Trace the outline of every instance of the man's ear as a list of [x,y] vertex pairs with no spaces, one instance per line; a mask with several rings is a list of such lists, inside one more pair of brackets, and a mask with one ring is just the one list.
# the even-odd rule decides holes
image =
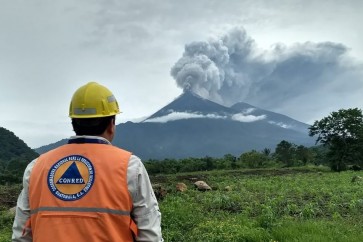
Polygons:
[[110,134],[114,134],[115,132],[115,126],[116,128],[115,123],[115,119],[113,119],[115,118],[111,119],[109,124],[107,128],[107,130]]

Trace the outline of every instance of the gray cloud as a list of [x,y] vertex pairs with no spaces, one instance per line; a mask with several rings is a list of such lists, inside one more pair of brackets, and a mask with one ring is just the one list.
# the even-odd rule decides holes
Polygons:
[[[341,55],[339,63],[334,72],[325,71],[315,83],[319,88],[305,86],[304,92],[294,96],[288,93],[284,103],[283,92],[271,90],[267,83],[277,88],[279,82],[264,79],[270,75],[279,80],[282,74],[272,70],[286,68],[291,55],[304,55],[303,48],[292,44],[298,41],[313,41],[317,43],[329,40],[349,46],[354,57],[363,59],[362,34],[358,25],[363,21],[361,12],[363,2],[358,0],[337,1],[267,0],[244,1],[234,0],[223,1],[209,0],[161,1],[155,0],[125,1],[109,0],[68,0],[56,1],[34,0],[30,1],[2,1],[0,12],[0,105],[1,113],[0,126],[11,130],[33,147],[56,141],[73,133],[67,116],[69,101],[74,90],[88,81],[98,81],[113,90],[123,112],[118,119],[124,121],[150,115],[171,101],[181,92],[170,75],[170,69],[183,52],[185,44],[195,40],[205,40],[211,35],[219,35],[234,26],[244,26],[253,39],[239,32],[216,39],[213,48],[208,49],[212,41],[205,41],[208,55],[199,58],[200,65],[194,66],[194,74],[198,75],[199,68],[208,73],[207,77],[216,81],[210,86],[200,85],[200,90],[204,89],[217,100],[231,103],[240,96],[252,103],[293,117],[305,122],[320,117],[338,108],[354,106],[358,101],[363,108],[360,89],[363,85],[355,80],[360,78],[361,74],[352,60],[346,57],[349,50],[345,49]],[[278,42],[285,43],[271,50],[270,45]],[[290,80],[293,89],[298,79]],[[231,64],[243,66],[243,72]],[[190,44],[190,51],[199,46]],[[281,88],[288,91],[287,82]],[[238,78],[244,82],[232,82]],[[272,100],[279,100],[279,106],[272,106],[278,102]],[[231,97],[226,100],[227,92]],[[247,56],[239,58],[241,53]]]
[[[253,39],[249,37],[243,28],[234,28],[222,37],[202,42],[193,42],[186,45],[183,55],[171,69],[171,73],[179,87],[189,89],[204,97],[228,106],[241,101],[260,107],[274,110],[278,107],[283,107],[291,101],[300,97],[306,97],[318,91],[323,95],[336,95],[331,91],[332,87],[338,88],[340,93],[350,93],[362,89],[362,73],[359,64],[354,62],[349,56],[347,47],[338,43],[329,42],[315,43],[309,42],[295,44],[289,47],[279,43],[269,50],[262,50],[257,47]],[[305,104],[312,100],[308,99]],[[319,95],[318,99],[323,100]]]

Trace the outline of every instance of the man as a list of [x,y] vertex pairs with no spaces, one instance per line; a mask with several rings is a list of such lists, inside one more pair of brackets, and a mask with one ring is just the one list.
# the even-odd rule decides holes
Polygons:
[[70,138],[67,144],[43,154],[28,165],[24,173],[23,184],[23,189],[18,199],[12,237],[12,241],[34,241],[38,242],[49,241],[61,242],[104,241],[163,241],[160,228],[161,217],[157,201],[153,192],[148,175],[140,159],[129,152],[111,145],[115,132],[115,115],[120,113],[117,101],[111,92],[105,87],[93,81],[77,89],[72,98],[69,113],[76,136]]

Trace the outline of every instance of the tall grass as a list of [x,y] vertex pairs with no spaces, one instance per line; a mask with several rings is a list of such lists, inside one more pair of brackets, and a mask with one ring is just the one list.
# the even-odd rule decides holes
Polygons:
[[[363,182],[359,179],[355,182],[351,182],[354,176],[363,176],[363,172],[348,172],[335,173],[313,168],[301,168],[297,169],[272,169],[250,170],[216,171],[170,175],[151,176],[152,183],[158,183],[168,190],[167,196],[159,202],[162,215],[162,226],[163,236],[166,242],[188,242],[261,241],[271,242],[310,241],[341,241],[354,242],[363,241]],[[10,241],[13,216],[7,210],[14,201],[8,201],[0,213],[0,242]],[[206,181],[214,190],[205,192],[197,191],[194,187],[192,178]],[[175,186],[177,182],[183,182],[188,186],[188,190],[183,193],[176,191]],[[14,191],[6,187],[7,191]],[[0,190],[5,188],[0,186]],[[229,189],[225,189],[228,185]]]
[[0,242],[10,242],[11,240],[11,236],[12,230],[11,230],[13,222],[14,216],[9,212],[5,210],[1,211],[0,212]]
[[[351,182],[352,177],[356,175],[363,176],[363,172],[346,172],[338,173],[310,171],[286,173],[282,175],[272,170],[264,175],[248,175],[236,172],[211,172],[202,174],[206,182],[215,189],[209,192],[200,192],[195,190],[191,181],[180,176],[169,176],[161,183],[169,189],[169,194],[160,204],[163,221],[163,233],[166,241],[281,241],[363,241],[363,184]],[[183,181],[190,187],[186,193],[177,193],[172,186],[176,181]],[[232,187],[231,191],[224,191],[225,186]],[[195,177],[201,175],[194,173]]]

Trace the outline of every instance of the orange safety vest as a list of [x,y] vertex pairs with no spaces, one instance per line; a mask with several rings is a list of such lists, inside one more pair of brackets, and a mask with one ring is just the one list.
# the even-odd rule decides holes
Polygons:
[[29,198],[31,218],[28,225],[32,231],[33,241],[38,242],[48,241],[65,242],[72,241],[76,242],[109,241],[134,241],[134,237],[137,236],[137,227],[130,215],[133,207],[132,199],[127,187],[127,171],[128,163],[131,153],[108,144],[90,143],[67,144],[40,156],[33,167],[29,183]]

